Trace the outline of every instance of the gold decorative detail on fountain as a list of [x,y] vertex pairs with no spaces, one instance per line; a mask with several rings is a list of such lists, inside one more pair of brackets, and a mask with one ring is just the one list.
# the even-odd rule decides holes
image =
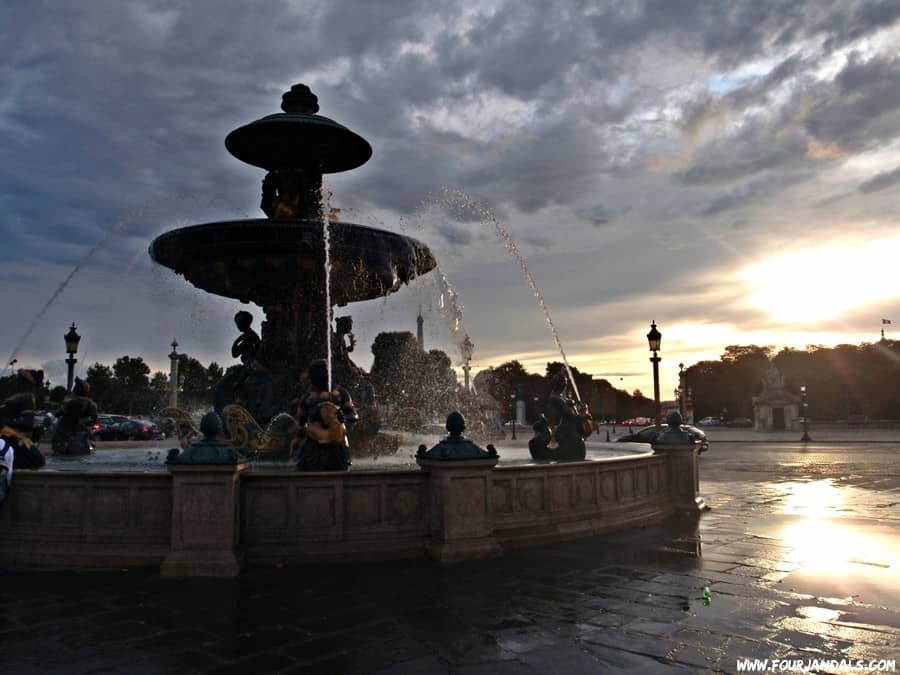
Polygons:
[[299,424],[290,414],[282,413],[275,416],[266,429],[262,428],[245,408],[235,403],[224,407],[222,412],[223,422],[228,433],[229,441],[233,446],[244,449],[249,454],[264,454],[286,459],[292,456],[298,441]]
[[[318,403],[318,415],[316,421],[310,421],[305,426],[306,435],[321,444],[346,444],[346,427],[340,419],[340,408],[329,400]],[[321,392],[320,397],[330,395],[326,392]],[[339,392],[332,392],[338,395],[334,398],[339,397]]]
[[163,409],[159,414],[158,417],[163,425],[165,433],[169,434],[174,432],[177,436],[182,449],[187,450],[190,446],[192,442],[202,438],[202,434],[193,424],[192,420],[186,412],[178,408],[171,407]]

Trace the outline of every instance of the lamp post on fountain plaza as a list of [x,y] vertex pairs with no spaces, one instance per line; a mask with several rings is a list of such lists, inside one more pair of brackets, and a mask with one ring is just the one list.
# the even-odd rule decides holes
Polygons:
[[69,330],[64,336],[66,351],[69,357],[64,361],[67,365],[67,394],[71,394],[74,382],[74,367],[77,362],[75,357],[81,337],[76,331],[76,327],[73,321]]
[[654,355],[649,359],[653,365],[654,397],[655,406],[654,413],[654,423],[657,429],[660,430],[660,402],[659,379],[659,366],[660,358],[657,353],[660,349],[661,341],[661,334],[658,330],[654,320],[651,324],[651,329],[647,335],[650,350]]
[[808,412],[807,389],[806,385],[804,384],[800,386],[803,419],[803,434],[801,438],[801,442],[809,442],[811,439],[808,433]]
[[510,394],[512,414],[512,432],[511,439],[516,441],[516,418],[517,414],[516,407],[516,393]]
[[678,393],[679,413],[681,414],[683,421],[685,418],[685,395],[684,364],[679,362],[679,380]]

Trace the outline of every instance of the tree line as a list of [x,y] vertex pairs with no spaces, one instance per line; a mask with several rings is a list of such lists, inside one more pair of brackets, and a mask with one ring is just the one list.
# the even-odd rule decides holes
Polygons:
[[[128,415],[153,415],[168,406],[170,392],[169,375],[161,371],[151,374],[151,370],[143,358],[125,355],[118,358],[111,366],[96,362],[87,368],[83,379],[90,385],[92,398],[101,412]],[[198,408],[211,408],[215,386],[223,374],[223,369],[215,361],[204,367],[197,359],[182,353],[179,357],[179,407],[187,409]],[[45,379],[44,394],[38,396],[38,406],[52,409],[62,404],[67,394],[64,386],[48,387]],[[15,373],[0,378],[0,401],[15,393],[19,386]]]
[[875,343],[843,344],[832,347],[812,345],[803,350],[784,348],[776,353],[773,347],[752,345],[727,347],[718,361],[701,361],[685,369],[685,385],[691,390],[695,418],[724,414],[728,417],[753,417],[752,398],[762,391],[762,381],[771,362],[784,374],[785,389],[799,396],[801,386],[806,385],[809,417],[816,420],[833,421],[863,416],[870,419],[900,419],[900,341],[882,340]]
[[[728,345],[718,360],[700,361],[684,370],[685,385],[690,392],[696,419],[724,414],[729,418],[753,416],[752,397],[759,394],[770,362],[783,372],[786,389],[796,394],[806,385],[809,417],[818,420],[842,420],[860,415],[871,419],[900,419],[900,341],[882,340],[876,343],[844,344],[833,347],[810,346],[803,350],[753,345]],[[424,418],[440,418],[457,407],[466,394],[459,385],[449,356],[441,350],[423,351],[411,332],[385,332],[378,335],[372,346],[374,358],[370,379],[379,402],[398,408],[417,409]],[[170,386],[167,372],[153,373],[142,357],[120,356],[111,366],[96,362],[88,368],[84,378],[91,387],[91,395],[102,412],[150,416],[168,405]],[[475,389],[495,399],[498,418],[513,419],[517,399],[525,402],[527,420],[532,421],[544,410],[552,378],[565,366],[560,362],[548,362],[543,374],[528,373],[519,361],[514,360],[480,371],[474,380]],[[572,372],[582,400],[588,403],[595,419],[653,417],[655,403],[637,390],[630,394],[573,367]],[[216,384],[222,377],[224,369],[213,361],[207,367],[187,354],[179,354],[179,408],[211,408]],[[12,374],[0,378],[0,400],[16,392],[16,378]],[[67,392],[63,386],[45,389],[51,405],[61,404]]]
[[[161,371],[153,373],[142,357],[126,356],[118,357],[111,367],[98,362],[88,367],[84,378],[91,387],[91,396],[101,411],[128,415],[141,414],[154,414],[168,405],[171,387],[168,374]],[[211,407],[215,386],[223,374],[223,368],[213,361],[207,366],[187,354],[180,354],[178,358],[178,395],[179,407],[186,409]]]
[[[486,392],[499,403],[499,416],[508,419],[514,418],[516,401],[524,401],[526,419],[531,422],[544,412],[550,389],[551,380],[566,366],[560,361],[547,362],[544,374],[528,373],[519,361],[512,360],[495,367],[491,367],[479,372],[474,381],[477,390]],[[655,405],[653,400],[646,397],[637,389],[632,393],[617,389],[606,379],[596,379],[589,373],[582,373],[575,367],[570,367],[581,401],[588,404],[594,418],[598,420],[612,419],[621,420],[639,417],[652,417]],[[570,387],[570,395],[574,397],[574,393]]]

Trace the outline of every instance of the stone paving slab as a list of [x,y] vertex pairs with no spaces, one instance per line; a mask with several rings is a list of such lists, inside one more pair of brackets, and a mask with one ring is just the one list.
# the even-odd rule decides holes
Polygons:
[[[161,578],[156,570],[85,572],[4,571],[0,607],[2,673],[448,673],[658,673],[737,672],[737,659],[900,658],[900,445],[849,446],[839,452],[768,446],[762,456],[757,443],[733,443],[726,451],[705,453],[701,463],[701,490],[713,509],[701,518],[563,544],[510,552],[501,558],[443,566],[425,561],[251,569],[235,580],[185,580]],[[801,534],[818,525],[835,546]],[[710,606],[700,600],[704,585],[713,593]]]

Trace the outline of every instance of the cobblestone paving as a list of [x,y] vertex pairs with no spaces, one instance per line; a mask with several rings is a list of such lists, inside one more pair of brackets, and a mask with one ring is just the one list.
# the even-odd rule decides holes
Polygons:
[[[713,508],[696,523],[682,521],[616,535],[514,552],[497,559],[446,566],[420,561],[250,570],[237,580],[162,580],[155,571],[51,572],[6,572],[0,580],[0,649],[3,673],[457,673],[655,673],[736,672],[738,659],[900,659],[900,443],[802,446],[735,442],[714,447],[701,458],[702,493]],[[700,599],[704,586],[712,592],[709,606]]]

